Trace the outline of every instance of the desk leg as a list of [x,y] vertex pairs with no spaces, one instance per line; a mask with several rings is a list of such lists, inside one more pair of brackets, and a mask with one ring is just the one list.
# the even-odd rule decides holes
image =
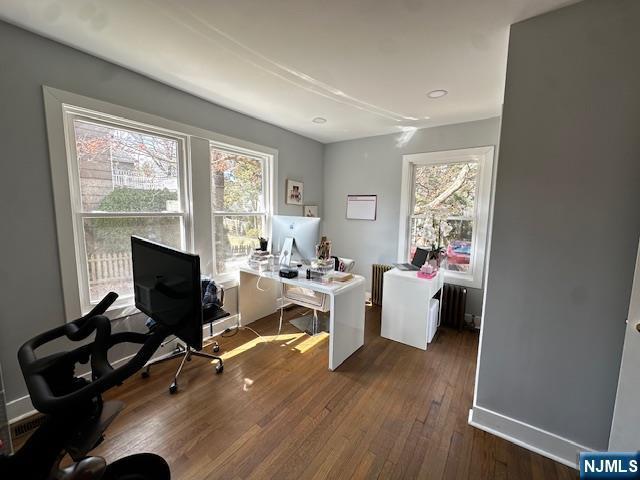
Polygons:
[[439,305],[438,320],[437,327],[440,327],[441,323],[441,316],[443,303],[443,299],[444,289],[442,284],[439,291]]
[[240,317],[240,325],[244,326],[266,316],[273,314],[279,307],[277,300],[280,294],[280,289],[279,282],[241,271],[240,274],[240,281],[238,293],[238,301]]
[[364,281],[357,286],[341,294],[331,296],[330,329],[329,352],[329,370],[334,370],[345,360],[364,344],[365,308],[365,292]]

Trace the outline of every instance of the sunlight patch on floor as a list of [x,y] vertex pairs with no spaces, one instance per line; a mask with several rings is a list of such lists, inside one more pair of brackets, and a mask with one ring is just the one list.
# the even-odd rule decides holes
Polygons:
[[247,391],[250,389],[254,382],[255,381],[249,378],[244,378],[243,385],[243,391]]
[[264,336],[258,337],[239,346],[227,352],[222,353],[220,356],[225,360],[229,359],[248,351],[260,344],[276,342],[281,346],[284,346],[290,344],[305,335],[303,332],[298,334],[287,334]]
[[300,352],[300,353],[304,353],[310,349],[314,347],[329,337],[329,332],[321,332],[313,336],[307,338],[295,346],[294,349]]
[[[296,337],[289,340],[283,343],[283,345],[289,345],[293,343],[299,339],[301,337],[297,336]],[[302,335],[301,333],[300,335]]]

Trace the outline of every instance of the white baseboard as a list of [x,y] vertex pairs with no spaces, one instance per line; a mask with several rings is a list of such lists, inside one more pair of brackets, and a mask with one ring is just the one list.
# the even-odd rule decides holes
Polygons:
[[[231,329],[237,327],[239,324],[239,314],[233,314],[229,316],[219,320],[213,323],[213,333],[212,337],[218,336],[222,334],[227,328]],[[205,325],[203,328],[203,334],[205,339],[209,338],[209,326]]]
[[6,406],[7,410],[7,417],[10,423],[13,423],[21,420],[35,413],[35,411],[30,399],[30,395],[27,395],[8,402]]
[[[36,413],[37,413],[32,404],[29,395],[28,395],[7,402],[7,415],[10,424],[20,421]],[[238,314],[223,318],[213,324],[213,337],[218,336],[224,332],[226,328],[235,328],[238,324]],[[171,354],[174,348],[175,342],[170,340],[164,346],[159,348],[151,360],[155,360],[163,356]],[[134,356],[130,355],[112,362],[113,366],[116,367]],[[209,338],[209,325],[203,326],[204,339]],[[79,376],[84,377],[89,377],[89,371]]]
[[593,451],[593,449],[580,445],[573,441],[531,425],[475,405],[470,411],[468,423],[475,427],[497,436],[517,445],[544,456],[567,466],[578,469],[578,459],[580,451]]

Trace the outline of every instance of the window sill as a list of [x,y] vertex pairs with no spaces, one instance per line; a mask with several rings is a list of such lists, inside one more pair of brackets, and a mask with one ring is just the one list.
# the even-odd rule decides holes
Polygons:
[[[133,298],[128,298],[111,306],[104,314],[108,318],[111,320],[115,320],[138,314],[144,314],[135,306]],[[216,276],[213,279],[217,285],[221,286],[225,290],[237,287],[239,286],[239,273],[237,272],[230,273]],[[91,305],[82,315],[86,315],[95,305]]]
[[445,270],[444,275],[444,281],[447,283],[467,288],[482,289],[482,282],[480,279],[476,279],[471,275],[461,274],[457,272],[449,271]]
[[221,286],[224,290],[234,288],[239,286],[239,272],[233,272],[214,276],[213,279],[217,285]]
[[[106,317],[113,321],[119,319],[142,313],[139,309],[136,308],[134,302],[133,298],[119,303],[117,302],[109,308],[107,310],[104,314]],[[92,305],[81,315],[86,315],[96,305]]]

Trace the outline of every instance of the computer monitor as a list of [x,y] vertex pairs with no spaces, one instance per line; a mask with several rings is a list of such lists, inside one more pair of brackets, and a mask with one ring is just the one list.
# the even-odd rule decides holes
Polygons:
[[272,217],[271,250],[271,254],[281,253],[286,244],[286,238],[294,238],[293,250],[289,255],[293,254],[294,258],[308,261],[314,258],[316,254],[315,248],[318,243],[320,234],[320,218],[316,217],[288,216],[275,215]]
[[428,250],[423,248],[417,247],[412,260],[411,264],[418,268],[420,268],[424,265],[427,260],[428,255],[429,251]]
[[199,256],[158,244],[139,237],[131,236],[135,306],[158,323],[168,328],[175,335],[196,350],[201,350],[203,341],[200,264]]

